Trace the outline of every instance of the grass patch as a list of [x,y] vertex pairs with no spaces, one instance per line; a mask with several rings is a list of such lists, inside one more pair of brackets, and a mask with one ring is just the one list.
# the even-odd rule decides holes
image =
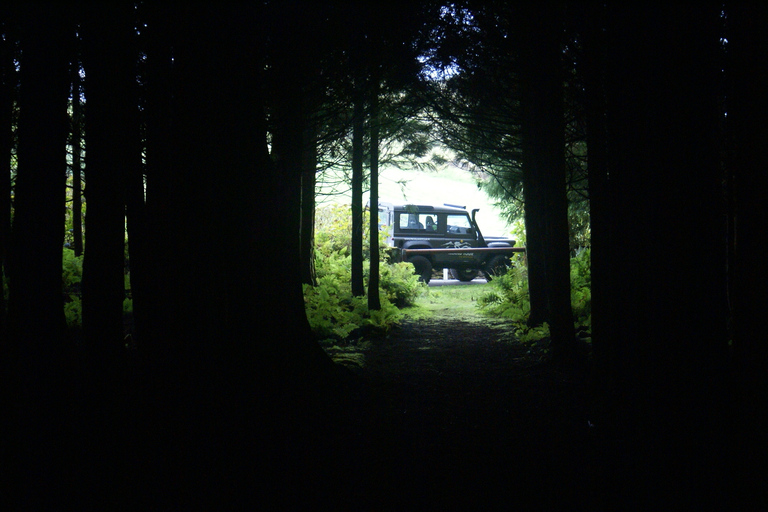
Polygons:
[[484,284],[436,286],[429,287],[424,294],[417,298],[414,305],[400,310],[409,321],[417,321],[443,319],[459,319],[463,321],[475,323],[494,324],[498,320],[486,316],[478,307],[478,299],[489,292],[491,284]]
[[488,319],[481,314],[478,308],[478,299],[489,291],[489,284],[479,284],[477,285],[461,285],[434,287],[430,287],[428,292],[418,300],[417,304],[429,311],[436,317],[444,317],[469,321],[477,321]]

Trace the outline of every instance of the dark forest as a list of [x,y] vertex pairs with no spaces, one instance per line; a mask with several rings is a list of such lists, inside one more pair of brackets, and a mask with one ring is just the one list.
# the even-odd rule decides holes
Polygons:
[[[562,468],[532,468],[540,487],[517,484],[501,504],[486,480],[468,486],[465,509],[748,510],[767,506],[768,303],[768,171],[764,151],[768,138],[768,7],[756,3],[510,2],[285,2],[224,3],[11,3],[0,8],[0,277],[9,292],[0,297],[1,474],[7,509],[304,509],[324,507],[349,510],[448,509],[459,504],[455,489],[431,489],[420,502],[398,488],[398,472],[408,459],[382,456],[398,441],[387,406],[366,394],[366,384],[330,359],[318,344],[305,317],[302,283],[310,279],[305,211],[311,212],[319,148],[362,120],[359,109],[384,97],[402,97],[401,112],[424,107],[456,126],[468,119],[438,95],[435,73],[463,69],[501,78],[503,94],[491,94],[468,76],[460,96],[478,108],[501,98],[515,104],[510,151],[499,140],[490,145],[493,158],[517,162],[524,201],[532,309],[551,325],[551,365],[588,389],[594,459],[580,471],[577,460],[564,454],[563,467],[588,475],[574,482]],[[569,299],[566,119],[585,136],[592,263],[592,344],[586,357],[575,336]],[[85,149],[85,231],[81,332],[67,330],[61,288],[68,170],[75,138]],[[128,345],[122,323],[127,238],[135,325]],[[351,424],[362,424],[366,452],[333,436]],[[70,120],[82,115],[85,131],[76,136]],[[565,101],[568,74],[578,93]],[[307,448],[307,462],[290,449],[297,444]],[[506,479],[504,467],[490,478]]]

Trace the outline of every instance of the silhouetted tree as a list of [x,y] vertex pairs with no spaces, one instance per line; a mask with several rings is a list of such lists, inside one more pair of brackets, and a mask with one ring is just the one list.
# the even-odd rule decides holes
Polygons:
[[735,457],[745,466],[757,469],[748,475],[739,476],[744,490],[741,506],[766,506],[766,499],[747,490],[760,488],[760,480],[768,462],[767,440],[764,420],[768,415],[768,373],[768,336],[764,313],[768,299],[768,266],[765,260],[768,241],[764,235],[768,218],[765,209],[765,199],[768,192],[768,175],[765,171],[764,147],[768,136],[765,115],[768,110],[768,100],[763,92],[768,84],[768,54],[765,50],[768,40],[768,33],[765,29],[768,18],[768,9],[762,4],[733,2],[726,5],[728,62],[725,70],[731,78],[726,98],[728,128],[732,141],[727,165],[730,170],[735,206],[734,217],[734,252],[731,288],[733,303],[733,347],[736,377],[736,398],[733,416],[734,434],[738,441]]
[[305,146],[301,179],[302,192],[301,197],[301,215],[300,250],[302,283],[315,286],[317,282],[315,268],[315,251],[314,222],[316,206],[317,141],[317,128],[310,122],[305,130],[304,142]]
[[176,120],[173,97],[177,81],[173,66],[173,30],[169,28],[173,11],[168,5],[141,5],[140,15],[147,25],[141,33],[141,44],[147,56],[141,67],[142,76],[141,99],[143,107],[140,116],[143,127],[143,143],[145,155],[146,190],[142,182],[141,191],[144,213],[143,218],[136,216],[138,201],[135,175],[130,183],[128,216],[129,242],[131,249],[131,285],[135,300],[134,307],[138,342],[151,359],[166,360],[174,344],[174,338],[162,334],[174,319],[169,309],[173,303],[174,285],[170,279],[182,279],[174,275],[177,269],[173,263],[172,242],[176,235],[171,226],[176,210],[178,196],[174,194],[175,179],[183,179],[173,175],[175,150],[171,141]]
[[[548,3],[544,6],[519,10],[519,57],[523,186],[531,300],[531,322],[535,324],[545,320],[549,322],[553,357],[572,359],[576,356],[574,325],[570,299],[570,275],[565,153],[564,75],[561,59],[562,51],[563,7],[556,3]],[[533,303],[535,293],[543,293],[544,308],[542,317],[534,317]]]
[[[0,40],[0,188],[0,289],[4,289],[6,281],[6,259],[11,238],[11,160],[14,143],[13,127],[14,123],[14,107],[18,82],[18,78],[14,60],[16,56],[17,35],[14,30],[10,19],[4,19],[0,29],[2,36]],[[6,300],[4,294],[0,294],[0,336],[4,337],[6,324]]]
[[[722,425],[717,418],[722,414],[723,364],[727,360],[724,207],[718,149],[718,6],[706,4],[695,8],[610,4],[605,10],[605,24],[595,26],[588,50],[595,59],[591,81],[594,130],[589,147],[595,149],[595,167],[590,170],[593,204],[593,279],[596,298],[594,344],[597,358],[609,367],[611,388],[602,390],[611,403],[605,423],[620,424],[623,432],[642,432],[630,454],[634,465],[610,476],[609,484],[625,497],[643,500],[639,482],[675,499],[667,504],[679,509],[712,504],[721,472]],[[674,483],[674,475],[687,475]]]
[[88,354],[102,367],[110,367],[124,358],[123,321],[125,250],[125,223],[126,185],[128,176],[136,172],[134,168],[139,165],[138,127],[138,107],[136,73],[137,56],[132,7],[128,5],[91,8],[82,26],[83,38],[83,63],[86,75],[85,94],[88,107],[86,121],[87,168],[86,179],[88,247],[85,253],[83,269],[83,327]]
[[351,196],[351,213],[352,217],[351,230],[351,283],[353,296],[364,296],[365,290],[363,279],[363,168],[364,149],[365,93],[366,88],[364,84],[365,78],[358,75],[355,79],[352,125],[352,159]]
[[379,294],[380,278],[379,266],[380,262],[379,239],[379,223],[378,210],[379,196],[378,185],[380,115],[379,110],[380,74],[376,65],[371,78],[372,84],[370,102],[371,115],[370,132],[370,169],[369,234],[370,260],[368,294],[368,310],[381,310],[381,303]]
[[75,256],[81,256],[83,252],[83,228],[82,219],[83,215],[82,204],[83,195],[82,182],[82,173],[83,125],[84,121],[82,100],[81,67],[81,61],[76,49],[76,55],[71,64],[71,111],[71,126],[70,143],[71,147],[72,205],[72,225],[73,249]]
[[69,90],[69,49],[73,39],[70,12],[59,4],[49,5],[44,9],[33,3],[21,9],[21,43],[18,144],[18,170],[15,191],[12,243],[8,256],[9,300],[8,306],[9,336],[4,342],[4,392],[12,405],[8,410],[7,425],[12,426],[7,438],[3,440],[8,470],[27,499],[25,506],[35,508],[54,506],[54,496],[64,493],[72,482],[65,470],[65,462],[70,458],[68,441],[70,412],[67,406],[70,355],[65,344],[62,287],[62,251],[64,236],[65,196],[66,186],[67,102]]

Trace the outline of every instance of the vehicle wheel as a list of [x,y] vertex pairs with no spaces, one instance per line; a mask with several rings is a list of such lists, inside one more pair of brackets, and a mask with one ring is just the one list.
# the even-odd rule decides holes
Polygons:
[[507,270],[511,265],[510,259],[506,256],[498,255],[491,258],[486,267],[483,273],[488,281],[491,281],[494,277],[505,274]]
[[426,257],[417,255],[412,257],[407,261],[415,266],[415,274],[419,275],[419,280],[424,282],[429,283],[432,273],[432,265],[430,261]]
[[468,282],[473,280],[478,275],[478,271],[475,269],[449,269],[450,274],[453,278],[463,282]]

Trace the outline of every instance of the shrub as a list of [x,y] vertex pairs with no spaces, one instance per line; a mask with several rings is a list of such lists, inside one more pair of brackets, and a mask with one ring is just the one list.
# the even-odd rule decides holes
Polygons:
[[318,286],[304,285],[304,297],[308,320],[314,332],[322,338],[346,339],[354,332],[364,330],[386,331],[403,316],[391,301],[384,290],[380,291],[381,311],[368,311],[366,297],[353,297],[350,286],[351,268],[351,258],[338,251],[332,251],[326,254],[319,253],[316,263]]
[[582,248],[577,250],[575,255],[571,260],[571,299],[576,328],[584,333],[591,334],[591,249],[587,248]]
[[414,268],[412,264],[404,262],[390,263],[386,263],[383,255],[380,266],[380,290],[386,294],[387,299],[393,303],[396,307],[401,308],[414,305],[416,300],[424,291],[426,286],[414,272]]
[[73,249],[64,248],[62,258],[62,290],[64,297],[64,310],[67,326],[70,328],[79,328],[82,324],[81,287],[83,260],[83,255],[75,257]]
[[[64,312],[68,328],[78,328],[82,326],[81,286],[83,266],[83,256],[76,257],[73,250],[68,248],[64,248],[62,262],[62,290],[64,297]],[[124,314],[132,312],[132,299],[126,298],[123,303],[123,308]],[[130,276],[126,271],[125,278],[125,289],[130,290]]]
[[[510,268],[506,274],[492,281],[495,289],[480,297],[478,301],[478,306],[490,315],[509,319],[515,324],[516,334],[521,341],[533,341],[544,338],[549,335],[547,324],[532,327],[528,325],[530,307],[527,268],[518,260],[516,265]],[[571,271],[571,298],[576,330],[588,335],[591,333],[591,270],[590,249],[584,248],[577,250],[570,263]]]
[[[315,260],[317,286],[304,285],[304,297],[308,320],[314,332],[322,338],[347,339],[354,333],[369,331],[384,332],[403,318],[398,308],[412,305],[425,288],[413,271],[413,266],[406,263],[388,263],[383,242],[380,238],[380,293],[381,311],[369,311],[367,307],[367,297],[352,297],[350,282],[351,278],[351,215],[347,206],[332,206],[318,209]],[[367,282],[369,265],[365,265],[365,277]]]

